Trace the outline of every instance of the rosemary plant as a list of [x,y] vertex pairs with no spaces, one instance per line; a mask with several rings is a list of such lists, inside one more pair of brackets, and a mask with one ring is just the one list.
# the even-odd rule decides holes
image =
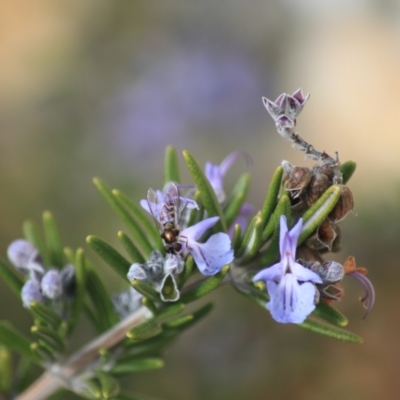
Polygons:
[[[38,400],[69,391],[88,399],[138,399],[124,393],[119,383],[119,376],[163,367],[163,349],[208,314],[215,305],[211,303],[186,310],[189,303],[195,303],[225,282],[266,310],[265,316],[281,323],[293,323],[304,329],[335,339],[361,344],[361,337],[343,329],[349,320],[332,306],[343,297],[341,282],[347,275],[357,278],[367,291],[362,300],[369,313],[374,301],[374,291],[364,269],[356,267],[354,257],[350,256],[342,264],[322,258],[328,253],[337,251],[340,239],[338,224],[353,208],[353,197],[347,184],[355,169],[355,163],[351,161],[341,164],[338,158],[317,150],[294,131],[296,120],[308,98],[299,90],[291,95],[283,94],[275,101],[263,99],[266,108],[274,120],[279,134],[314,161],[313,167],[295,166],[284,160],[272,175],[261,210],[257,211],[246,200],[250,182],[250,173],[243,173],[230,193],[225,193],[223,179],[231,165],[240,157],[251,163],[250,155],[240,151],[230,154],[219,166],[208,162],[203,169],[190,152],[183,151],[183,159],[194,181],[181,183],[179,157],[173,146],[166,147],[164,177],[165,186],[159,190],[150,189],[138,205],[119,190],[110,188],[99,178],[94,179],[95,186],[126,226],[127,232],[120,231],[117,235],[125,251],[124,255],[94,234],[87,237],[87,243],[126,283],[128,289],[115,297],[111,297],[82,248],[75,250],[63,246],[52,213],[44,212],[42,229],[30,220],[23,224],[24,238],[15,240],[8,248],[8,258],[12,267],[0,259],[0,275],[32,315],[31,337],[26,337],[5,320],[0,322],[0,399]],[[68,348],[68,339],[75,329],[81,313],[91,321],[98,335],[72,355]],[[31,366],[37,364],[44,372],[36,381],[31,376]],[[17,367],[13,368],[12,353],[19,354]]]

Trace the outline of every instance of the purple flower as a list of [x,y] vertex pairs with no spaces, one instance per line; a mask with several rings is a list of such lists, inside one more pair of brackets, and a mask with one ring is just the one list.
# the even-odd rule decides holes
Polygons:
[[36,302],[43,304],[47,301],[45,299],[42,294],[40,284],[41,283],[36,280],[32,279],[29,279],[24,285],[22,288],[21,295],[22,300],[25,308],[30,308],[30,303],[35,301]]
[[50,299],[55,300],[61,297],[63,293],[63,284],[60,273],[57,269],[52,269],[47,271],[43,277],[41,281],[41,287],[43,295]]
[[218,201],[221,203],[226,199],[225,194],[223,188],[223,180],[226,174],[233,164],[240,156],[244,157],[248,166],[251,165],[252,161],[250,155],[243,151],[237,151],[230,154],[222,161],[220,165],[215,165],[208,161],[205,165],[205,174],[210,183],[214,190],[217,196]]
[[204,275],[213,275],[219,272],[223,266],[233,261],[234,257],[234,253],[231,247],[231,241],[228,235],[225,233],[220,232],[213,235],[204,243],[197,242],[205,232],[217,223],[220,217],[211,217],[183,230],[179,236],[179,242],[182,243],[182,250],[185,252],[189,252],[193,257],[200,272]]
[[270,297],[270,301],[265,305],[271,312],[272,316],[277,322],[284,323],[302,323],[310,313],[314,310],[317,290],[314,283],[322,283],[322,279],[314,272],[306,268],[295,261],[295,257],[297,242],[302,229],[303,222],[301,218],[296,225],[288,232],[286,217],[282,215],[280,218],[280,252],[281,260],[276,264],[261,271],[253,277],[253,281],[257,281],[261,280],[265,281]]

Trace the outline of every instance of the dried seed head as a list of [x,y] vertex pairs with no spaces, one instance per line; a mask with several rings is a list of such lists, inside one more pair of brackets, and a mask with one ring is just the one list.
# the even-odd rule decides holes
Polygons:
[[291,172],[288,176],[285,185],[285,189],[291,192],[293,198],[297,198],[308,185],[310,181],[313,176],[311,169],[307,167],[302,167],[296,166],[293,167]]
[[347,186],[341,186],[341,195],[336,205],[329,215],[329,219],[330,219],[334,222],[338,222],[344,219],[349,212],[353,210],[354,206],[354,202],[352,193]]
[[317,175],[313,175],[307,188],[306,193],[306,202],[308,206],[310,206],[315,203],[318,199],[325,191],[331,185],[327,176],[323,174],[319,174]]
[[306,245],[315,250],[322,252],[331,251],[334,242],[337,236],[336,229],[335,225],[328,219],[325,219],[321,225],[318,228],[314,234],[309,237],[306,241]]

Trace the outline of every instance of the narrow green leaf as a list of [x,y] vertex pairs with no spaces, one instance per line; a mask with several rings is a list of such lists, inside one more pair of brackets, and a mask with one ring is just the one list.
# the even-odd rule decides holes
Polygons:
[[44,263],[47,267],[51,266],[50,255],[47,249],[37,224],[30,220],[26,220],[23,224],[23,230],[24,236],[26,240],[35,246],[39,253]]
[[75,252],[69,247],[64,247],[63,251],[64,255],[66,258],[68,263],[75,265],[76,260],[75,257]]
[[204,207],[207,212],[209,217],[218,216],[220,217],[220,219],[215,226],[216,230],[225,232],[227,228],[223,212],[212,187],[205,175],[202,169],[198,163],[194,158],[188,151],[184,151],[183,154],[185,161],[200,194],[201,201]]
[[86,262],[85,266],[86,268],[86,284],[87,292],[90,298],[95,309],[96,320],[102,328],[102,332],[110,328],[115,325],[119,319],[115,311],[111,300],[109,295],[99,277],[90,264]]
[[31,350],[38,362],[45,362],[45,363],[49,362],[53,362],[55,359],[55,352],[49,349],[48,346],[42,344],[38,342],[34,342],[30,344],[30,346]]
[[263,227],[266,227],[275,208],[277,204],[278,200],[278,196],[281,186],[282,177],[284,172],[282,166],[279,166],[275,171],[272,177],[268,191],[263,206],[261,210],[260,216],[263,222]]
[[126,210],[118,201],[106,184],[102,180],[98,178],[94,178],[93,181],[95,185],[99,191],[112,208],[126,225],[133,236],[134,239],[144,258],[146,259],[150,254],[153,249],[153,247],[149,241],[145,231],[143,229],[137,222]]
[[168,329],[177,328],[183,325],[187,325],[189,323],[193,321],[194,317],[192,314],[188,314],[171,320],[163,324],[163,328]]
[[356,162],[352,161],[347,161],[340,166],[340,170],[342,174],[343,182],[344,185],[349,181],[355,171],[356,167]]
[[53,330],[58,330],[62,322],[62,320],[60,316],[50,308],[37,302],[32,302],[29,304],[29,308],[35,318],[41,321],[50,326]]
[[164,360],[157,358],[146,358],[142,359],[138,359],[125,363],[119,363],[111,369],[110,373],[117,375],[125,374],[162,368],[164,365]]
[[270,217],[268,222],[263,231],[262,236],[262,240],[263,242],[267,241],[279,225],[280,217],[282,215],[290,216],[290,211],[291,205],[289,196],[287,194],[283,194],[280,198],[275,209]]
[[80,314],[83,308],[83,304],[84,298],[86,291],[86,264],[84,252],[82,248],[79,248],[76,253],[75,262],[74,261],[75,271],[75,280],[76,284],[75,289],[75,296],[74,296],[68,330],[71,333],[78,320]]
[[344,315],[334,308],[327,304],[323,302],[319,302],[316,307],[316,308],[313,313],[315,315],[335,325],[340,327],[344,327],[348,324],[348,320]]
[[240,257],[240,263],[246,263],[250,261],[257,253],[262,243],[262,236],[263,220],[258,215],[253,218],[245,235],[238,253],[238,257]]
[[101,391],[103,398],[108,400],[109,399],[113,399],[118,395],[120,391],[120,387],[117,381],[109,375],[109,374],[102,371],[97,370],[95,373],[100,383]]
[[244,172],[239,178],[236,184],[233,189],[232,193],[225,206],[224,209],[225,218],[227,226],[230,227],[238,215],[247,197],[248,192],[250,185],[250,174]]
[[85,315],[89,320],[91,322],[97,333],[101,333],[108,329],[104,325],[103,327],[103,323],[97,315],[97,312],[93,310],[93,308],[87,303],[89,302],[84,302],[83,305],[83,311]]
[[21,293],[21,291],[24,284],[21,278],[17,275],[15,271],[8,267],[6,263],[0,258],[0,277],[10,288],[20,299]]
[[156,352],[160,352],[163,348],[177,337],[178,333],[171,330],[166,330],[154,337],[143,341],[132,341],[128,339],[124,343],[124,349],[123,353],[119,359],[122,363],[132,361],[130,360],[135,359],[139,356],[147,356]]
[[181,274],[180,273],[177,279],[178,279],[178,287],[181,289],[187,280],[189,279],[193,272],[194,266],[194,262],[193,258],[190,254],[186,259],[185,261],[185,265],[184,269]]
[[164,184],[170,181],[180,184],[180,175],[179,162],[177,153],[176,149],[172,146],[167,146],[165,153],[164,168]]
[[110,245],[101,239],[93,235],[89,235],[86,239],[87,244],[117,273],[125,280],[127,279],[127,274],[130,267],[131,263],[127,260],[115,249]]
[[149,214],[141,207],[131,201],[127,196],[117,189],[113,189],[112,193],[116,200],[130,212],[135,219],[142,227],[144,232],[148,239],[151,243],[154,250],[163,250],[163,244],[157,227],[155,221],[149,218]]
[[0,346],[0,393],[7,394],[11,390],[13,378],[12,380],[12,373],[13,369],[12,365],[11,354],[7,348]]
[[79,395],[85,398],[93,400],[94,399],[102,399],[103,397],[102,395],[100,383],[97,378],[94,379],[86,380],[83,385],[79,388]]
[[280,216],[284,215],[288,218],[288,222],[290,225],[291,215],[291,204],[288,195],[284,194],[281,197],[273,214],[269,223],[265,229],[263,233],[264,235],[270,224],[274,224],[273,236],[270,243],[268,248],[263,256],[261,260],[260,265],[264,266],[268,266],[275,262],[279,257],[279,244]]
[[185,304],[181,303],[175,303],[170,305],[169,305],[162,311],[157,315],[157,319],[167,318],[178,314],[182,312],[185,308]]
[[49,256],[50,266],[61,268],[64,266],[63,260],[64,258],[63,248],[55,221],[53,215],[48,211],[43,212],[43,226],[45,237],[46,246],[48,251]]
[[235,254],[235,258],[238,257],[238,253],[242,242],[241,229],[241,228],[240,224],[236,224],[234,228],[234,232],[232,241],[231,245],[234,250]]
[[186,304],[194,301],[206,295],[215,289],[222,281],[228,272],[231,265],[225,265],[220,272],[206,279],[193,288],[181,295],[181,302],[186,303]]
[[121,231],[118,232],[118,237],[122,245],[130,257],[133,264],[134,263],[139,263],[141,264],[146,262],[146,260],[143,256],[140,251],[137,247],[132,241],[129,237],[128,235]]
[[[171,334],[174,333],[178,333],[183,331],[194,325],[194,324],[198,322],[210,312],[214,307],[214,303],[210,302],[205,305],[191,314],[188,315],[191,317],[187,317],[185,321],[183,317],[179,319],[179,325],[177,322],[174,327],[172,323],[168,328],[169,329],[170,329]],[[170,331],[166,329],[166,332]],[[167,328],[166,326],[163,327]]]
[[22,393],[32,382],[34,378],[35,369],[32,367],[34,356],[31,352],[33,358],[24,357],[20,357],[16,369],[14,376],[14,388],[16,393]]
[[131,286],[144,296],[155,302],[160,302],[160,297],[158,292],[150,285],[144,282],[135,279],[130,282]]
[[150,319],[133,328],[127,332],[127,338],[137,340],[139,341],[148,339],[154,337],[162,332],[161,324],[157,320],[153,319]]
[[7,349],[13,350],[19,353],[32,359],[33,357],[32,353],[30,349],[30,343],[28,339],[14,328],[6,321],[0,321],[0,344],[4,345]]
[[352,343],[362,343],[363,341],[361,337],[355,334],[335,327],[329,326],[313,320],[308,319],[301,324],[298,324],[298,326],[307,330],[326,336],[339,340]]
[[57,352],[63,352],[65,348],[64,343],[58,333],[54,330],[46,327],[35,325],[31,327],[31,333],[39,340],[44,342],[49,348],[53,349]]
[[341,193],[341,188],[337,185],[331,185],[324,193],[302,216],[303,220],[303,225],[302,232],[299,237],[298,244],[299,245],[305,241],[322,223],[324,221],[335,206],[340,197]]
[[147,307],[150,312],[154,315],[157,315],[158,311],[156,306],[154,302],[152,300],[147,297],[142,297],[142,302],[143,306]]

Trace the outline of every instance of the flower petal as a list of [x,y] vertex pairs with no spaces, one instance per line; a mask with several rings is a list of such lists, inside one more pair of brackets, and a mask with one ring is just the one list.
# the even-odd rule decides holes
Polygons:
[[185,240],[186,242],[191,241],[196,241],[201,238],[202,235],[209,229],[216,224],[219,219],[218,215],[217,217],[213,217],[205,219],[192,226],[185,229],[181,232],[179,237],[184,239],[182,242],[183,245],[185,245]]
[[47,271],[43,277],[41,283],[41,287],[43,295],[50,299],[55,300],[59,298],[63,293],[63,289],[61,277],[59,271],[55,269],[50,269],[52,270]]
[[323,281],[321,277],[315,272],[311,270],[292,260],[289,261],[290,269],[292,273],[298,281],[309,282],[319,283],[323,283]]
[[192,255],[200,272],[204,275],[213,275],[219,272],[223,266],[232,262],[234,258],[234,254],[231,248],[231,242],[229,236],[224,233],[218,233],[211,236],[206,243],[200,243],[193,241],[187,242],[187,249]]
[[35,301],[39,303],[44,304],[45,303],[45,299],[42,294],[40,288],[40,283],[36,280],[31,279],[26,282],[22,288],[21,295],[22,300],[25,308],[29,308],[31,302]]
[[305,283],[300,285],[296,279],[292,274],[286,274],[281,280],[278,285],[276,283],[269,281],[267,283],[267,288],[271,299],[266,306],[271,312],[272,317],[278,322],[283,323],[302,323],[315,308],[315,297],[316,291],[315,286],[311,283]]
[[286,254],[286,253],[291,251],[290,246],[290,240],[288,232],[287,222],[286,217],[285,215],[281,215],[280,220],[280,238],[279,243],[281,259],[285,258]]
[[294,227],[290,230],[289,234],[290,240],[290,248],[291,254],[293,258],[295,257],[298,239],[301,233],[303,225],[303,221],[301,217]]
[[253,282],[260,281],[260,280],[267,281],[279,281],[282,277],[284,275],[284,271],[283,269],[284,267],[280,261],[279,263],[275,264],[272,266],[264,269],[260,271],[252,278]]

